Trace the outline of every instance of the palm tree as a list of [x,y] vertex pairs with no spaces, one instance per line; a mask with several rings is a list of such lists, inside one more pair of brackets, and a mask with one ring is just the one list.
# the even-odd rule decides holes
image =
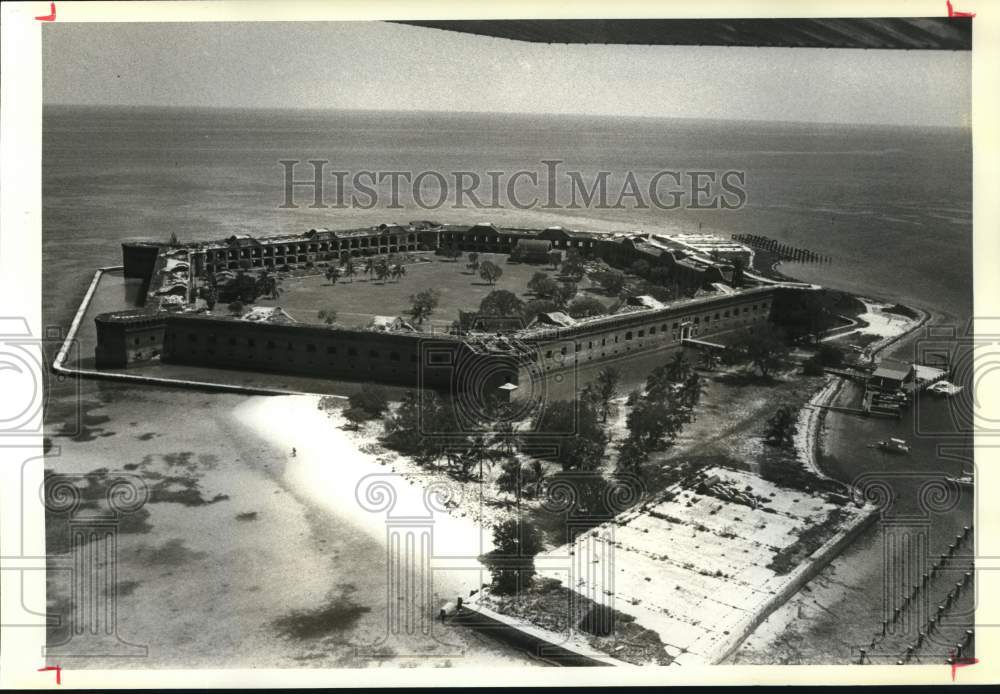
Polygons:
[[384,285],[387,276],[389,275],[389,268],[388,264],[384,258],[381,258],[375,263],[374,268],[376,279],[381,281]]
[[338,267],[330,265],[327,269],[325,273],[326,278],[331,285],[335,285],[340,276],[340,270]]
[[363,271],[370,279],[372,274],[375,270],[376,266],[376,261],[373,257],[369,256],[365,260]]
[[204,298],[209,311],[213,310],[218,300],[218,292],[214,283],[204,291]]
[[353,276],[356,274],[357,270],[354,263],[352,258],[349,256],[343,261],[343,274],[348,277],[351,283],[353,283]]
[[265,295],[272,299],[277,299],[281,294],[280,284],[277,278],[269,274],[268,270],[264,269],[259,277],[257,281],[257,290],[260,294]]
[[692,408],[697,405],[705,389],[702,380],[698,374],[692,372],[685,380],[680,391],[679,398],[684,406]]
[[273,280],[265,268],[259,275],[256,280],[256,291],[261,295],[266,295],[270,293],[271,285]]
[[545,477],[545,470],[540,460],[533,459],[530,464],[531,475],[532,479],[531,484],[531,492],[534,496],[538,496],[543,488]]
[[713,370],[718,367],[720,361],[718,355],[712,351],[705,351],[700,353],[700,368],[708,370]]
[[516,424],[509,417],[509,413],[502,409],[497,414],[497,418],[493,425],[493,433],[490,445],[495,449],[507,456],[513,456],[517,441],[518,432]]
[[690,363],[681,350],[675,354],[670,364],[671,379],[677,382],[681,382],[687,379],[692,374],[692,368]]
[[391,274],[393,278],[398,282],[401,277],[405,276],[406,272],[406,268],[402,264],[398,264],[391,267]]
[[472,438],[470,447],[464,453],[464,460],[463,465],[466,476],[468,476],[468,472],[473,466],[478,466],[479,470],[479,480],[483,481],[483,470],[484,464],[492,467],[492,465],[498,457],[496,451],[491,448],[490,442],[485,435],[480,434]]
[[611,400],[615,397],[619,385],[621,381],[621,374],[619,370],[614,367],[606,367],[599,372],[596,382],[596,393],[603,422],[607,423]]

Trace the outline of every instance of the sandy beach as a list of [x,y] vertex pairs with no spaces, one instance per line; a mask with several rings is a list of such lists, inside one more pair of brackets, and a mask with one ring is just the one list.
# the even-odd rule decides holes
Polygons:
[[[415,527],[427,524],[433,526],[433,557],[447,558],[455,570],[434,570],[434,586],[442,604],[479,588],[489,575],[482,574],[477,557],[493,548],[489,527],[484,531],[470,516],[448,513],[446,503],[457,505],[459,498],[478,492],[474,485],[449,484],[442,474],[421,473],[394,454],[383,451],[373,435],[348,431],[339,411],[326,412],[318,408],[320,397],[303,395],[250,399],[234,411],[234,417],[287,456],[283,481],[293,493],[310,505],[329,514],[385,547],[387,538],[387,520],[412,519]],[[463,499],[465,507],[475,503],[473,499]],[[370,425],[371,432],[381,425],[379,421]]]

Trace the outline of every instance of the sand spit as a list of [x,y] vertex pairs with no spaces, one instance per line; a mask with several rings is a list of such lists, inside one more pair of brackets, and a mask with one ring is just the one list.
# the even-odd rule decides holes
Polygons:
[[303,395],[253,399],[236,409],[234,415],[274,446],[288,452],[284,481],[300,498],[388,546],[389,538],[401,527],[432,527],[432,548],[428,548],[428,559],[434,572],[434,589],[442,603],[481,588],[484,578],[477,557],[492,549],[490,535],[470,516],[453,515],[447,510],[465,490],[457,483],[446,484],[439,475],[424,475],[405,468],[402,462],[393,464],[373,439],[345,430],[345,421],[338,411],[326,412],[319,407],[320,396]]

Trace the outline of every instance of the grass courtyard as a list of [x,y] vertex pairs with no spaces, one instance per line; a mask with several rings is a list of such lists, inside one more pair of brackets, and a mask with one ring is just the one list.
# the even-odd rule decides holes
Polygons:
[[359,272],[352,280],[341,277],[333,287],[322,274],[284,278],[281,285],[282,295],[276,300],[261,297],[256,303],[261,306],[280,306],[299,322],[322,323],[318,312],[333,309],[337,314],[337,324],[347,327],[365,327],[374,316],[402,316],[408,320],[407,312],[411,305],[410,296],[426,289],[436,289],[439,293],[439,304],[430,320],[424,323],[423,330],[445,331],[458,317],[460,311],[476,311],[483,298],[493,290],[506,289],[526,302],[533,298],[527,291],[527,283],[536,272],[546,272],[552,276],[556,274],[549,265],[509,263],[505,254],[480,253],[479,263],[488,260],[502,268],[503,274],[493,287],[467,267],[468,259],[464,254],[457,262],[430,254],[418,256],[430,261],[407,264],[405,276],[398,280],[387,279],[383,282]]

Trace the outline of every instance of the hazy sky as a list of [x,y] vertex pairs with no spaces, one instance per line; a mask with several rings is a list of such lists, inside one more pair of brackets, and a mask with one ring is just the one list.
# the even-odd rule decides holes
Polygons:
[[47,24],[44,31],[44,103],[139,105],[522,112],[956,126],[969,124],[971,52],[538,44],[382,23],[296,23],[82,24]]

